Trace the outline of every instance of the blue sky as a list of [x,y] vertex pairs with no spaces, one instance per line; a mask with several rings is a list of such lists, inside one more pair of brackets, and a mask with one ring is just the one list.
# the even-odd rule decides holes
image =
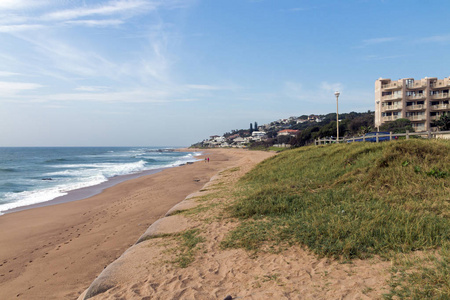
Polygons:
[[341,0],[105,0],[0,0],[0,146],[184,146],[233,129],[248,128],[250,122],[266,123],[277,119],[306,114],[323,114],[335,111],[334,90],[340,90],[339,112],[374,110],[374,82],[379,77],[395,79],[450,76],[450,29],[448,25],[449,1]]

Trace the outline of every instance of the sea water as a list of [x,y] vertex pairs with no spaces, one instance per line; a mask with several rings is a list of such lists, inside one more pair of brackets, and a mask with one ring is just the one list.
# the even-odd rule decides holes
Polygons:
[[194,162],[200,153],[192,152],[179,152],[163,147],[74,147],[64,148],[60,147],[40,148],[25,147],[27,148],[0,148],[0,214],[8,210],[49,201],[67,194],[71,191],[101,184],[117,176],[141,173],[145,171],[177,166],[190,162]]

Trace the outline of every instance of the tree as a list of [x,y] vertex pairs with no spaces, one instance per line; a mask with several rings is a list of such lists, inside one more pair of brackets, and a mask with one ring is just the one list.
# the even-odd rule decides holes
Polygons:
[[409,119],[401,118],[394,121],[388,122],[387,122],[380,126],[380,131],[386,131],[396,133],[405,133],[407,130],[411,132],[415,130],[412,127],[411,122]]
[[439,130],[444,131],[450,130],[450,114],[444,112],[440,117],[439,119],[432,122],[432,126],[435,126],[439,128]]
[[349,130],[351,134],[361,134],[366,133],[372,131],[372,128],[374,124],[374,115],[370,114],[365,115],[354,118],[349,122],[348,129]]

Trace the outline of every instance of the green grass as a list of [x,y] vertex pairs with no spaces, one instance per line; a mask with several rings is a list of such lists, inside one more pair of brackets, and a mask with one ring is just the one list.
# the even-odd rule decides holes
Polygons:
[[[376,144],[368,143],[355,143],[306,147],[284,152],[263,162],[241,179],[237,199],[229,208],[230,215],[241,219],[241,225],[222,242],[222,247],[240,247],[257,252],[263,248],[296,244],[304,245],[320,256],[329,256],[346,259],[365,258],[375,255],[390,258],[399,253],[409,253],[413,251],[445,248],[449,246],[450,232],[450,180],[450,141],[417,139]],[[449,253],[444,251],[443,259],[448,261]],[[402,280],[412,282],[412,277],[405,276]],[[432,269],[439,274],[438,268],[436,263]]]
[[179,267],[184,268],[188,267],[190,263],[192,263],[195,259],[195,254],[198,249],[197,244],[204,242],[204,238],[199,235],[199,229],[191,229],[193,230],[188,230],[176,236],[178,240],[178,245],[175,251],[176,255],[176,259],[172,262],[178,265]]
[[383,295],[385,299],[450,299],[450,272],[449,268],[450,262],[450,245],[447,243],[444,247],[440,249],[438,255],[431,254],[421,258],[412,259],[405,257],[397,261],[391,270],[390,291],[388,294]]

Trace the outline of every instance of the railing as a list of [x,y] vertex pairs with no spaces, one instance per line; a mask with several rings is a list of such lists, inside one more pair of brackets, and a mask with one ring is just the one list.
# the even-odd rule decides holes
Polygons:
[[[391,132],[388,134],[376,134],[375,138],[374,140],[372,135],[370,138],[364,136],[360,137],[342,138],[338,139],[338,143],[348,143],[352,142],[361,141],[365,142],[370,140],[372,142],[391,141],[396,140],[400,137],[404,137],[408,139],[413,136],[417,136],[428,139],[435,138],[442,138],[450,135],[450,131],[439,131],[433,132],[429,130],[428,131],[412,132],[406,131],[406,133],[398,134],[394,134]],[[332,143],[336,143],[336,138],[322,138],[320,139],[315,139],[314,142],[315,145],[319,145]]]
[[[412,124],[412,126],[414,129],[415,130],[424,130],[425,128],[426,127],[422,124]],[[415,126],[416,125],[418,126]]]
[[382,88],[385,89],[393,89],[400,88],[402,87],[402,83],[401,83],[393,82],[395,83],[386,84],[382,85]]
[[409,110],[419,110],[424,109],[427,107],[423,104],[417,104],[419,105],[414,105],[406,106],[406,109]]
[[442,104],[438,105],[433,105],[432,104],[431,109],[439,110],[440,109],[449,109],[450,105],[449,107],[449,104]]
[[410,116],[407,116],[405,117],[412,121],[421,121],[426,119],[426,116],[424,115],[414,115]]
[[400,105],[386,105],[388,106],[384,106],[384,111],[391,110],[401,110],[402,108],[402,106]]
[[402,117],[398,116],[384,116],[386,117],[382,117],[383,121],[391,121],[396,120]]
[[405,97],[408,99],[412,99],[410,100],[418,99],[422,99],[426,98],[426,95],[422,93],[423,94],[411,95]]
[[450,86],[450,82],[448,80],[445,84],[444,80],[438,80],[435,82],[431,82],[430,85],[432,88],[437,88],[448,87]]
[[388,100],[401,99],[402,97],[402,95],[400,94],[394,94],[392,95],[388,95],[382,96],[382,100]]
[[449,93],[441,93],[437,94],[431,95],[431,98],[434,99],[443,99],[448,98],[450,97]]
[[406,85],[407,88],[410,89],[425,88],[426,86],[426,82],[419,81],[417,82],[411,83]]

